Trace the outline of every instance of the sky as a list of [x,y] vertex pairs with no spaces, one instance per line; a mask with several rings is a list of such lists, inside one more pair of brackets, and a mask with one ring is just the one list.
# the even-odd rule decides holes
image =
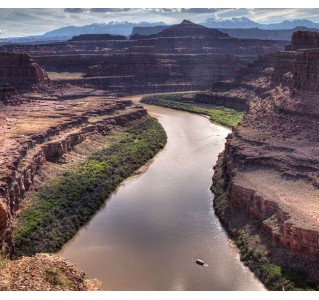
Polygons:
[[254,21],[261,23],[278,23],[285,20],[300,19],[307,19],[319,23],[319,8],[313,8],[244,8],[187,8],[182,9],[174,8],[171,9],[167,8],[140,8],[87,8],[83,9],[79,8],[37,8],[0,8],[0,37],[14,37],[34,35],[38,35],[59,28],[70,25],[81,26],[93,23],[107,23],[113,21],[126,21],[136,23],[143,21],[150,22],[164,22],[168,24],[175,24],[180,22],[185,19],[198,23],[208,18],[215,18],[226,19],[234,17],[247,17]]

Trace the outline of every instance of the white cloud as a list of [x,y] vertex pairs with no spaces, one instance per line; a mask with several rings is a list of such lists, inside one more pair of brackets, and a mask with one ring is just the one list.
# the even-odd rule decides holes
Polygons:
[[60,9],[56,8],[52,9],[47,8],[41,9],[25,8],[27,9],[10,9],[0,8],[0,12],[1,28],[2,32],[7,31],[2,37],[35,35],[42,34],[51,30],[70,25],[81,26],[93,23],[107,23],[111,21],[120,21],[139,22],[143,21],[150,22],[164,22],[170,24],[176,24],[184,19],[188,19],[194,22],[200,22],[207,18],[215,17],[220,18],[228,18],[245,16],[257,22],[270,23],[280,22],[287,19],[305,18],[319,23],[319,9],[293,9],[287,8],[265,9],[259,8],[255,9],[237,8],[232,9],[196,8],[144,8],[140,9],[136,8],[76,8]]

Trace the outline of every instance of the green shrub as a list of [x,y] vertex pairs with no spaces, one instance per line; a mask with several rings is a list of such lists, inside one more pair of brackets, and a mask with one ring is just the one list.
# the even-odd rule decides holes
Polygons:
[[161,106],[183,111],[186,111],[194,113],[201,114],[209,116],[211,121],[216,122],[220,124],[228,127],[232,127],[238,124],[242,119],[244,114],[243,112],[239,112],[233,109],[222,107],[224,106],[201,106],[194,102],[188,101],[187,94],[171,94],[167,95],[157,95],[149,96],[142,98],[141,102],[147,104]]
[[69,287],[72,285],[72,281],[64,275],[63,275],[61,271],[55,268],[49,268],[44,271],[44,279],[52,285],[56,286],[56,285],[65,287]]
[[90,156],[84,163],[60,176],[55,177],[36,193],[31,200],[30,205],[23,210],[14,231],[15,251],[14,256],[32,255],[38,252],[56,252],[75,234],[79,227],[85,224],[100,207],[121,182],[155,155],[166,144],[166,135],[164,130],[155,118],[149,118],[143,123],[129,128],[119,141],[109,147]]

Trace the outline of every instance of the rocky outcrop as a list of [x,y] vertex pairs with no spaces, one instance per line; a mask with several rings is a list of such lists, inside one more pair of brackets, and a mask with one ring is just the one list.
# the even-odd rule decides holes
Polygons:
[[[314,92],[319,91],[319,49],[311,49],[313,50],[300,51],[297,56],[293,71],[294,77],[294,88],[298,90],[309,91]],[[319,33],[318,35],[318,47],[319,45]]]
[[319,34],[318,32],[304,31],[298,31],[293,33],[291,46],[289,50],[309,49],[318,48],[319,48]]
[[[319,49],[310,50],[286,51],[259,57],[254,63],[249,64],[248,68],[239,70],[237,78],[232,84],[232,94],[243,99],[249,99],[249,110],[243,120],[233,131],[227,139],[225,151],[225,169],[228,183],[226,187],[228,194],[227,206],[235,216],[237,211],[245,212],[249,218],[259,220],[262,232],[269,237],[274,247],[282,247],[297,257],[303,256],[315,258],[319,258],[319,222],[317,217],[319,210],[318,202],[319,196],[319,181],[318,176],[319,168],[318,151],[319,147],[318,122],[318,98],[316,94],[318,90],[318,73]],[[214,93],[222,93],[222,87],[218,88]],[[313,35],[309,32],[308,37]]]
[[26,100],[21,96],[21,94],[20,96],[14,87],[13,87],[8,83],[0,83],[0,103],[15,105],[17,105],[21,103]]
[[85,273],[79,269],[69,261],[59,256],[51,254],[45,254],[41,253],[31,257],[24,257],[17,260],[5,262],[4,268],[0,270],[0,291],[96,291],[101,289],[101,283],[95,279],[87,279]]
[[45,71],[37,64],[31,59],[29,55],[25,54],[4,53],[0,53],[0,82],[8,83],[17,88],[28,88],[33,85],[44,83],[48,82],[48,77]]
[[213,82],[234,79],[237,70],[247,65],[257,55],[282,50],[286,42],[251,40],[241,40],[233,38],[215,29],[211,29],[185,20],[180,24],[171,26],[156,34],[132,39],[130,46],[119,53],[107,55],[102,63],[90,66],[83,80],[78,79],[74,84],[83,85],[100,88],[114,92],[122,93],[137,93],[170,92],[194,89],[207,89]]
[[122,126],[144,117],[147,111],[142,108],[132,106],[131,100],[116,101],[103,98],[62,101],[29,101],[18,106],[2,105],[0,111],[1,126],[0,139],[0,151],[1,155],[0,164],[1,175],[0,180],[0,229],[1,233],[0,240],[4,252],[8,253],[12,250],[11,237],[11,225],[16,212],[20,207],[26,193],[32,186],[35,175],[46,161],[55,162],[63,155],[72,150],[74,146],[95,135],[105,135],[116,125]]
[[152,91],[157,87],[159,92],[165,90],[169,91],[193,89],[206,88],[210,85],[212,81],[216,81],[233,78],[235,74],[235,69],[245,65],[245,61],[233,55],[214,54],[206,55],[166,55],[144,54],[131,54],[121,54],[108,56],[102,64],[91,67],[86,75],[86,82],[90,82],[93,86],[97,82],[101,82],[99,87],[105,89],[116,90],[124,92],[133,90],[146,93]]

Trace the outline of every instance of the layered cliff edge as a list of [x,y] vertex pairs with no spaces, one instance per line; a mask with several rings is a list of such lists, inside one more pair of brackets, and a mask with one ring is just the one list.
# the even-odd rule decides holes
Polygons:
[[[265,257],[275,263],[301,273],[318,288],[319,279],[317,275],[319,251],[319,143],[318,122],[319,60],[319,49],[312,47],[318,43],[318,34],[303,32],[294,33],[292,46],[288,48],[295,51],[285,51],[260,57],[246,68],[239,70],[237,80],[227,84],[232,87],[231,91],[219,88],[205,94],[213,100],[217,92],[227,97],[234,96],[237,101],[249,101],[249,109],[242,122],[236,126],[228,137],[222,161],[217,167],[212,189],[217,193],[214,205],[217,213],[230,232],[238,239],[244,232],[247,240],[253,241],[258,235],[257,244],[265,249]],[[251,259],[258,263],[249,265],[263,279],[258,256],[251,247]],[[265,281],[269,288],[282,289],[282,287],[272,285],[271,280]]]
[[[15,249],[13,234],[13,229],[19,216],[25,207],[29,205],[30,196],[42,186],[45,180],[62,172],[62,166],[75,163],[111,143],[112,137],[108,137],[124,127],[145,122],[147,113],[143,107],[134,104],[129,100],[120,100],[106,96],[103,92],[80,88],[74,88],[64,85],[58,90],[51,84],[45,71],[26,54],[8,54],[0,53],[0,137],[0,269],[0,290],[100,290],[100,283],[96,280],[87,280],[84,273],[65,259],[53,254],[38,253],[34,256],[24,257],[14,260],[9,260],[3,257],[11,257]],[[74,152],[80,145],[81,151]]]

